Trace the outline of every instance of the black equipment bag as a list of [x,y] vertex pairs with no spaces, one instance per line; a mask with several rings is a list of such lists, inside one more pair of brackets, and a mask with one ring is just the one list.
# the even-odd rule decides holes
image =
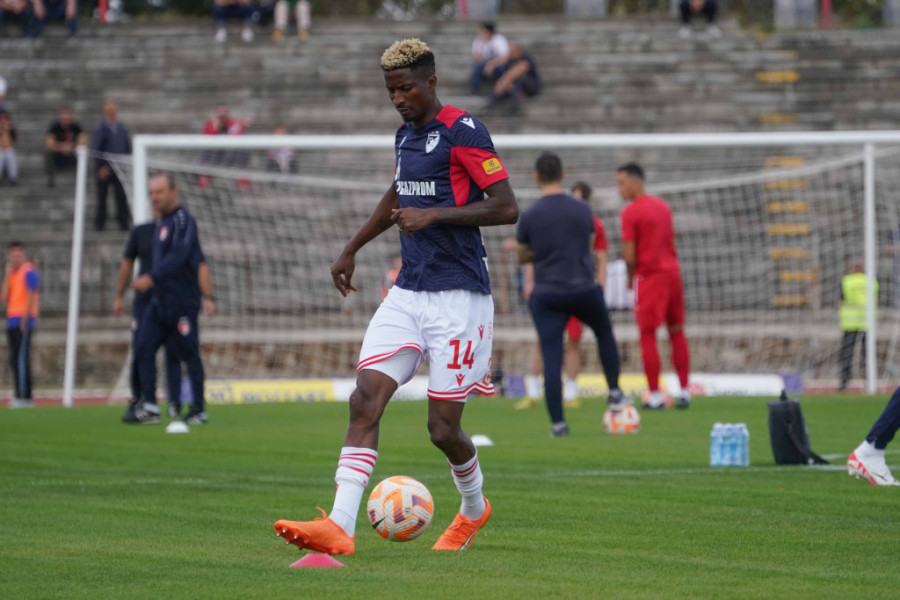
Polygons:
[[776,464],[828,464],[828,462],[811,450],[809,442],[808,432],[799,402],[787,397],[786,391],[782,391],[780,399],[768,403],[769,415],[769,429],[772,448]]

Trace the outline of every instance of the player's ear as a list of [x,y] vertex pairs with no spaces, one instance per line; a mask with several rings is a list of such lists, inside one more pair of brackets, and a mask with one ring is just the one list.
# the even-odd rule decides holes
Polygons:
[[432,92],[436,89],[437,79],[436,75],[432,74],[427,80],[427,84],[429,91],[433,91]]

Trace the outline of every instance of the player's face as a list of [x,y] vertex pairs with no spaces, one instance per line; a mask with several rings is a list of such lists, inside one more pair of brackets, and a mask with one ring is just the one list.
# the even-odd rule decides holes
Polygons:
[[149,184],[149,194],[155,215],[167,215],[175,208],[176,204],[177,193],[176,189],[172,188],[169,181],[166,177],[154,177]]
[[636,198],[641,184],[639,179],[630,175],[624,171],[619,171],[616,178],[618,191],[621,197],[626,200],[632,200]]
[[417,127],[425,124],[425,119],[429,117],[435,103],[435,96],[436,76],[432,75],[426,78],[410,69],[399,69],[384,73],[385,84],[392,103],[405,122],[413,122]]
[[12,270],[16,270],[24,264],[25,260],[25,252],[23,248],[19,247],[13,247],[8,250],[8,262]]

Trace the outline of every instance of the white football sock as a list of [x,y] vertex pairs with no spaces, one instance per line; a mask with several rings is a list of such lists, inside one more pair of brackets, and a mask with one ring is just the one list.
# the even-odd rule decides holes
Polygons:
[[576,399],[578,396],[578,387],[576,379],[566,379],[564,385],[564,400],[568,401]]
[[647,406],[655,408],[663,405],[664,401],[664,398],[661,392],[657,391],[651,391],[648,398],[647,402]]
[[526,396],[535,399],[539,399],[542,397],[541,382],[540,376],[534,375],[525,375],[525,384]]
[[482,493],[483,477],[477,454],[463,465],[456,465],[450,464],[455,485],[462,496],[462,501],[460,512],[466,519],[479,519],[485,511],[485,503]]
[[374,449],[351,447],[342,447],[335,479],[337,486],[333,507],[329,517],[336,523],[351,537],[355,534],[356,520],[361,500],[376,462],[378,454]]

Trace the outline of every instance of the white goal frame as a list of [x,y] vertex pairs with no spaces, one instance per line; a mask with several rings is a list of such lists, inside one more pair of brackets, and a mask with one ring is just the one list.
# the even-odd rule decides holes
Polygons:
[[[708,133],[638,134],[526,134],[493,136],[494,145],[502,155],[503,150],[537,148],[544,150],[582,148],[670,148],[788,146],[855,146],[863,148],[864,190],[864,270],[868,277],[866,317],[868,333],[866,337],[866,391],[869,395],[876,393],[877,363],[876,300],[874,282],[877,265],[876,246],[877,242],[875,190],[875,150],[878,145],[900,144],[900,130],[880,131]],[[148,148],[180,149],[268,149],[274,146],[305,150],[362,149],[384,149],[393,147],[394,137],[389,135],[297,135],[281,136],[259,135],[233,136],[185,135],[136,135],[133,140],[133,175],[132,212],[135,222],[149,221],[151,215],[147,194]],[[81,260],[82,256],[88,156],[86,148],[79,148],[72,254],[65,363],[63,405],[69,407],[73,405],[74,375],[77,346]]]

